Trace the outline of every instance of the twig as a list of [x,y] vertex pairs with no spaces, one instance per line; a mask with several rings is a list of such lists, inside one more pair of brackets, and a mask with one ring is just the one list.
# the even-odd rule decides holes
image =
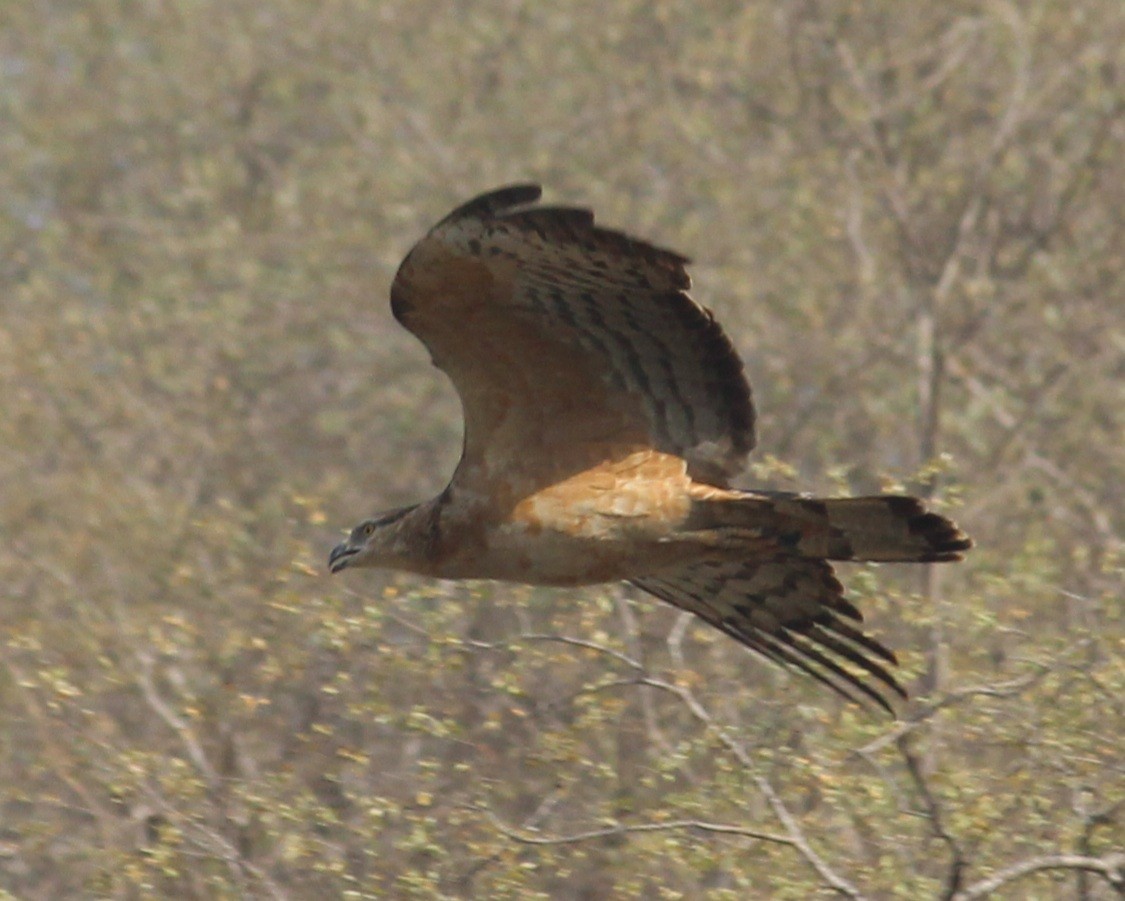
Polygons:
[[558,642],[594,651],[611,657],[637,671],[643,671],[644,667],[642,663],[626,654],[599,643],[583,639],[560,635],[536,633],[523,633],[516,636],[511,643],[527,641]]
[[538,846],[570,844],[630,834],[680,830],[695,830],[711,833],[734,835],[782,845],[793,846],[794,842],[786,836],[734,825],[710,823],[697,820],[677,820],[664,822],[633,824],[616,823],[609,827],[560,836],[529,835],[507,826],[488,807],[469,808],[483,813],[498,831],[508,838],[519,843]]
[[594,651],[612,658],[636,671],[643,671],[644,667],[642,663],[628,655],[600,643],[584,639],[558,634],[523,632],[508,640],[496,642],[489,642],[471,639],[461,639],[461,645],[476,650],[511,650],[523,642],[555,642]]

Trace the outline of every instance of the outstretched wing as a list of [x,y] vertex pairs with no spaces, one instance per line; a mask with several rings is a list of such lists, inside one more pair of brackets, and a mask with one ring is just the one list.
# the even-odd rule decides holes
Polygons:
[[853,701],[858,691],[890,711],[884,692],[887,688],[904,698],[906,693],[884,665],[896,663],[894,653],[859,629],[862,617],[859,611],[843,597],[843,588],[826,561],[779,556],[771,560],[755,562],[705,561],[681,566],[666,573],[635,580],[631,583],[678,607],[691,612],[748,647],[774,661],[800,669]]
[[540,187],[520,184],[486,194],[454,210],[411,250],[395,278],[391,291],[393,315],[428,347],[435,364],[449,375],[461,398],[465,417],[465,445],[458,483],[486,480],[498,473],[546,484],[600,463],[649,448],[685,458],[692,478],[720,485],[740,469],[754,442],[754,413],[741,361],[712,315],[686,295],[690,282],[682,256],[596,225],[586,210],[537,206]]

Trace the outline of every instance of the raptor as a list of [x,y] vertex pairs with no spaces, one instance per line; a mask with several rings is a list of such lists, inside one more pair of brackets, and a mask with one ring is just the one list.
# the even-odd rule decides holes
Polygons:
[[464,416],[463,454],[447,487],[433,500],[366,518],[330,553],[330,570],[378,566],[449,579],[488,579],[565,587],[623,580],[697,616],[763,656],[808,673],[851,699],[868,698],[890,710],[889,695],[906,695],[891,671],[895,654],[863,630],[861,613],[845,596],[829,561],[925,563],[959,560],[972,541],[951,522],[906,494],[827,499],[730,487],[755,443],[755,414],[741,359],[711,313],[691,299],[685,257],[597,224],[588,210],[541,205],[538,185],[513,185],[477,197],[448,214],[408,253],[391,286],[391,306],[395,318],[421,340],[460,395]]

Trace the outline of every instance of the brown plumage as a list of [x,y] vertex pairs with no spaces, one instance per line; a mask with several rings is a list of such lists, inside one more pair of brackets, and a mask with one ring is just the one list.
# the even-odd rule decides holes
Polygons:
[[450,484],[436,499],[362,522],[330,555],[331,571],[360,566],[392,567],[443,578],[483,578],[568,586],[624,579],[694,614],[770,659],[804,670],[850,698],[861,694],[887,707],[884,690],[904,694],[888,669],[894,654],[859,629],[860,613],[847,602],[827,560],[931,562],[958,560],[971,541],[950,522],[907,496],[820,499],[730,488],[755,442],[753,405],[740,358],[713,316],[689,297],[685,257],[596,225],[586,210],[538,206],[539,187],[522,184],[494,191],[459,207],[434,227],[407,255],[391,287],[393,315],[422,341],[460,394],[465,420],[463,455]]

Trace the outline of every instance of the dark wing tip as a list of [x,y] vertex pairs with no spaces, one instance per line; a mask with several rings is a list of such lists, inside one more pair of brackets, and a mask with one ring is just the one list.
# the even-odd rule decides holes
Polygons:
[[542,188],[536,183],[519,183],[502,187],[480,195],[458,206],[441,221],[438,225],[464,218],[491,218],[509,209],[533,203],[542,196]]
[[895,653],[878,640],[846,622],[842,617],[860,619],[858,610],[843,597],[843,587],[825,561],[792,561],[816,581],[806,584],[806,590],[813,591],[819,610],[811,614],[795,610],[792,616],[781,616],[785,603],[760,619],[755,613],[760,605],[785,601],[784,595],[762,597],[746,594],[724,611],[715,606],[730,579],[723,580],[722,569],[736,564],[719,564],[701,577],[694,566],[668,577],[631,580],[635,585],[672,604],[693,613],[752,650],[784,666],[800,671],[853,702],[871,702],[895,716],[891,695],[905,699],[908,693],[888,667],[898,664]]
[[910,562],[951,562],[963,559],[963,552],[969,550],[973,545],[972,539],[951,520],[944,516],[927,510],[922,499],[909,495],[880,495],[890,512],[905,522],[908,533],[927,545]]
[[907,527],[912,534],[920,537],[929,545],[929,552],[923,556],[922,562],[950,562],[962,559],[962,552],[969,550],[973,544],[971,538],[963,532],[950,520],[938,513],[924,512],[909,518]]

